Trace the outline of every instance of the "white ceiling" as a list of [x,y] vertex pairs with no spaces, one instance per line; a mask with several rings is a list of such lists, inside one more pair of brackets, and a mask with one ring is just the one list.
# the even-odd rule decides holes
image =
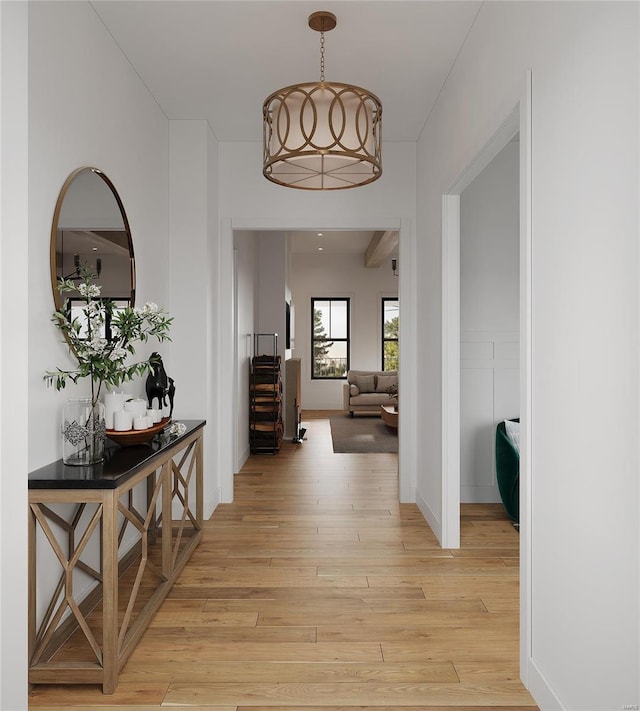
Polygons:
[[[91,0],[91,4],[168,119],[206,119],[218,141],[262,141],[262,103],[275,90],[298,82],[319,80],[319,34],[308,27],[308,16],[316,10],[329,10],[337,16],[338,26],[326,35],[326,79],[359,85],[378,95],[383,104],[383,141],[416,141],[482,3],[476,0],[377,0],[149,0]],[[325,253],[365,253],[373,232],[328,232],[320,239],[313,231],[293,235],[293,252],[313,253],[322,246]]]
[[383,141],[416,141],[482,3],[478,1],[387,0],[383,1],[355,0],[163,0],[94,0],[90,3],[169,119],[206,119],[218,141],[262,141],[262,102],[273,91],[296,82],[319,80],[319,34],[308,28],[307,18],[315,10],[328,10],[337,15],[338,26],[326,35],[326,79],[359,85],[378,95],[383,103]]
[[299,231],[291,233],[292,241],[291,247],[293,253],[316,254],[320,251],[330,253],[353,254],[364,254],[372,237],[372,231],[324,231],[320,233],[316,231]]

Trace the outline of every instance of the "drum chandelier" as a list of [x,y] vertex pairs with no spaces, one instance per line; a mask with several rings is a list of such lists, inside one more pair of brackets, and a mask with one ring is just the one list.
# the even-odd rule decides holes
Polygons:
[[337,26],[336,16],[329,12],[319,11],[309,16],[308,23],[310,28],[320,33],[320,81],[292,85],[272,93],[265,101],[263,107],[263,132],[264,146],[263,175],[272,182],[288,187],[311,190],[334,190],[356,187],[376,181],[382,175],[381,146],[382,120],[382,105],[377,96],[362,88],[352,85],[325,81],[325,33]]

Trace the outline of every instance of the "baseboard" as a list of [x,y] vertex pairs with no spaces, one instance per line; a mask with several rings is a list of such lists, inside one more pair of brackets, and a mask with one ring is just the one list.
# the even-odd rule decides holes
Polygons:
[[567,711],[567,707],[563,704],[533,659],[529,658],[526,665],[527,673],[526,685],[527,689],[534,699],[541,711]]
[[246,447],[240,454],[238,460],[237,471],[239,472],[242,468],[249,458],[250,454],[250,449],[248,443]]
[[205,521],[209,519],[221,501],[221,492],[220,487],[216,487],[213,496],[207,499],[207,501],[203,502],[203,518]]
[[420,492],[416,492],[416,504],[440,543],[442,540],[442,525],[440,519],[435,515],[421,495]]

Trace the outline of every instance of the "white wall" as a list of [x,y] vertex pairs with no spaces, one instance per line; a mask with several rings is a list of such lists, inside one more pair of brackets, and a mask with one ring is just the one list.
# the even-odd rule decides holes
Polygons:
[[[25,709],[27,705],[27,516],[28,506],[25,479],[28,466],[27,444],[28,404],[25,395],[27,391],[28,299],[25,288],[28,278],[28,179],[27,170],[28,148],[28,54],[27,50],[28,8],[26,3],[1,2],[0,7],[0,166],[0,614],[0,709]],[[22,293],[23,297],[16,300],[15,295]]]
[[363,263],[363,256],[358,254],[338,254],[319,253],[315,254],[294,254],[292,262],[292,294],[296,309],[296,333],[294,357],[301,359],[302,410],[340,410],[343,406],[343,381],[311,380],[311,297],[350,297],[351,319],[351,344],[350,365],[353,370],[381,370],[381,297],[386,296],[397,296],[398,280],[392,273],[390,261],[379,268],[366,268]]
[[297,190],[276,185],[262,177],[262,143],[219,142],[221,175],[225,176],[220,185],[220,210],[222,219],[232,218],[234,229],[243,229],[249,224],[259,229],[305,228],[309,226],[333,228],[366,224],[374,229],[386,227],[397,228],[400,218],[413,219],[415,212],[415,143],[389,143],[384,145],[383,176],[374,183],[354,190],[322,191]]
[[217,234],[217,143],[205,121],[170,121],[169,246],[169,299],[173,320],[171,332],[174,347],[165,366],[169,375],[174,378],[176,390],[174,417],[186,419],[207,419],[208,425],[204,431],[204,515],[209,516],[221,499],[216,463],[214,408],[218,400],[214,397],[217,385],[215,372],[210,366],[212,347],[212,331],[215,327],[215,305],[211,296],[212,290],[215,241]]
[[[277,352],[281,357],[282,364],[285,358],[285,308],[287,277],[287,235],[279,231],[259,233],[257,240],[258,250],[258,309],[257,332],[265,334],[278,334],[277,345]],[[262,337],[256,345],[260,354],[273,355],[273,343],[271,337]]]
[[482,8],[418,143],[417,258],[424,277],[418,285],[418,299],[425,323],[418,346],[426,367],[421,369],[419,418],[425,435],[419,461],[418,496],[438,514],[441,501],[441,365],[439,340],[432,337],[441,330],[441,200],[520,99],[527,69],[532,69],[532,438],[530,571],[532,636],[522,664],[525,677],[541,707],[598,711],[639,703],[638,608],[638,311],[638,6],[634,3],[486,3]]
[[[49,243],[52,217],[58,194],[67,176],[78,167],[90,165],[100,168],[115,184],[127,214],[133,237],[137,278],[137,303],[153,301],[169,309],[168,210],[168,123],[87,2],[31,3],[29,10],[29,414],[29,468],[34,469],[61,457],[58,426],[61,408],[68,397],[77,397],[89,391],[87,381],[60,392],[46,388],[42,378],[44,371],[75,364],[50,321],[53,305],[49,272]],[[140,357],[150,353],[157,344],[151,343],[139,350]]]
[[234,471],[239,471],[250,454],[248,425],[249,421],[249,385],[251,358],[253,354],[253,334],[257,331],[258,287],[258,234],[246,231],[235,231],[234,242],[236,257],[237,340],[236,351],[236,378],[237,388],[235,394],[237,405],[237,447]]
[[495,427],[499,421],[519,415],[519,145],[511,141],[460,195],[460,464],[461,502],[501,502],[495,475]]

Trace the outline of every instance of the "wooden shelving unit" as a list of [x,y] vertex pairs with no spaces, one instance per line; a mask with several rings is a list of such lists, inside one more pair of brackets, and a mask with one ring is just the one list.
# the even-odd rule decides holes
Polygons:
[[[250,388],[250,409],[249,437],[251,453],[268,452],[275,454],[279,451],[283,435],[282,406],[282,382],[280,357],[277,352],[277,334],[254,334],[254,354],[251,365]],[[266,343],[271,354],[260,353]]]

